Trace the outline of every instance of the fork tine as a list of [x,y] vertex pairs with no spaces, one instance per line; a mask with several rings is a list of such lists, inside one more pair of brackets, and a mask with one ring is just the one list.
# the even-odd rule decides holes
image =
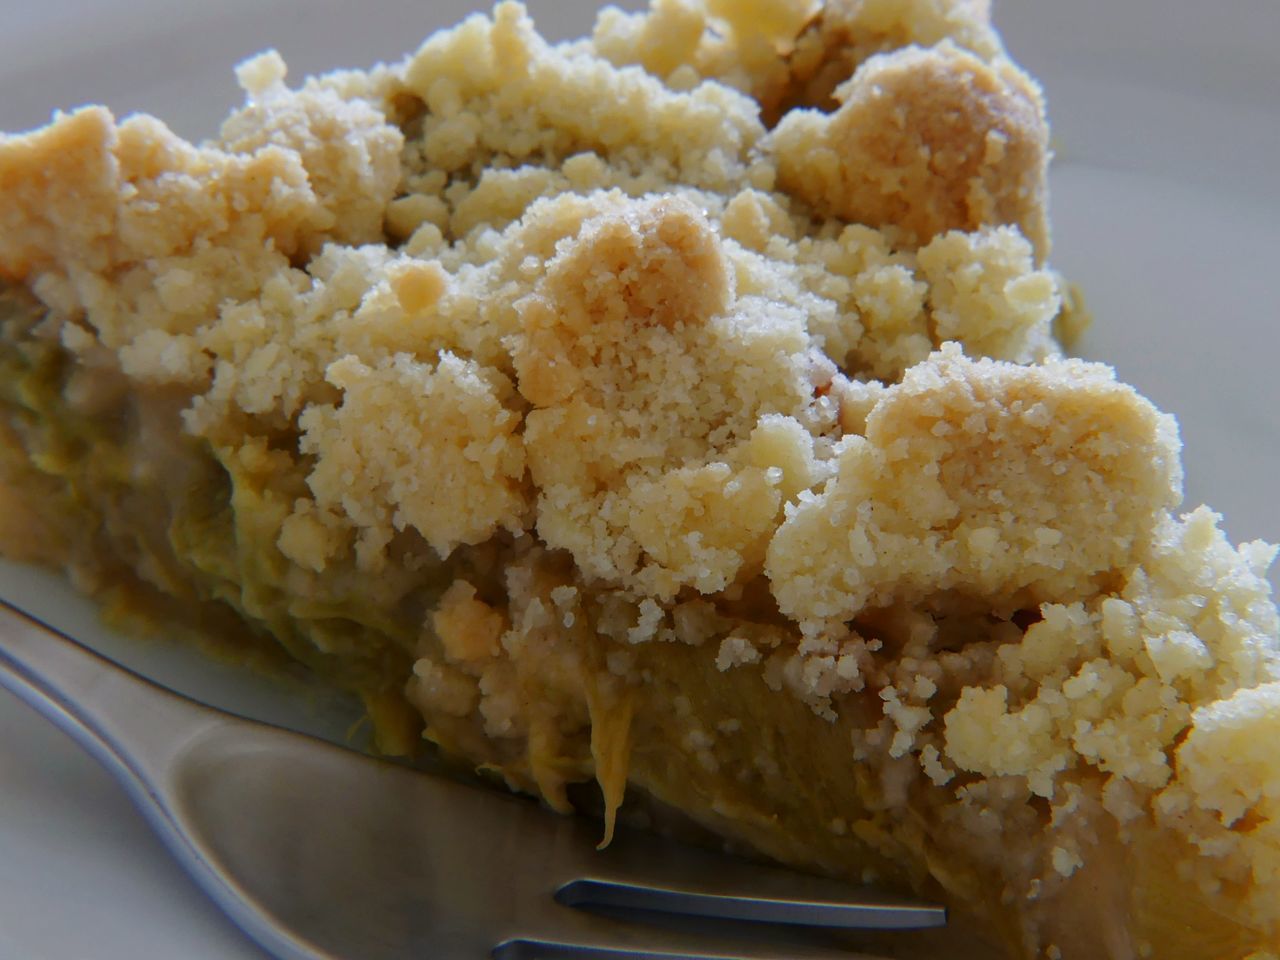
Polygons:
[[569,906],[615,907],[729,919],[812,926],[889,930],[921,929],[946,925],[946,908],[911,898],[749,862],[676,844],[625,835],[591,861],[582,874],[557,888],[556,901]]
[[615,912],[604,915],[563,908],[550,921],[549,932],[510,937],[492,951],[493,960],[640,960],[883,960],[842,945],[833,933],[763,925],[746,928],[740,925],[702,921],[696,931],[688,923],[652,917],[653,923],[633,923]]
[[492,953],[493,960],[886,960],[886,958],[838,950],[824,950],[817,952],[803,947],[785,946],[762,953],[755,949],[750,952],[724,952],[722,947],[713,953],[694,948],[695,952],[640,949],[635,947],[615,948],[587,945],[522,940],[506,942]]
[[763,885],[737,877],[721,880],[714,894],[681,886],[640,885],[591,877],[572,881],[556,891],[557,901],[568,906],[615,907],[678,914],[794,925],[859,929],[902,930],[944,926],[947,920],[945,907],[895,899],[878,891],[817,882],[821,890],[808,890],[810,878],[789,877],[791,888],[783,892],[764,892]]

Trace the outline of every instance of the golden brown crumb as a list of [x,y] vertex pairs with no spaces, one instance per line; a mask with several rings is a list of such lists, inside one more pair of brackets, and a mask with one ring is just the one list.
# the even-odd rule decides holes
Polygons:
[[825,214],[892,230],[904,243],[921,244],[950,229],[973,230],[984,224],[1016,224],[1043,257],[1049,252],[1044,197],[1048,137],[1039,90],[1025,75],[1006,63],[989,64],[946,43],[931,49],[909,48],[872,57],[835,94],[840,106],[830,115],[798,110],[785,116],[775,131],[780,186]]
[[819,494],[802,496],[770,543],[767,571],[782,610],[799,622],[848,621],[864,608],[919,601],[957,590],[1015,609],[1087,597],[1131,562],[1135,546],[1148,541],[1160,515],[1180,501],[1181,475],[1175,426],[1129,388],[1115,383],[1109,368],[1067,360],[1021,368],[965,359],[951,346],[908,372],[902,383],[889,388],[867,415],[865,436],[850,436],[841,443],[835,476]]

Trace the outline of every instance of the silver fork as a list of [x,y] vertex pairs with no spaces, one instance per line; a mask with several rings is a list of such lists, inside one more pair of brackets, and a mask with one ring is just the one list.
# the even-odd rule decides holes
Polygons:
[[[0,682],[69,733],[117,778],[191,877],[250,937],[282,960],[450,960],[552,958],[741,958],[747,960],[855,960],[867,956],[818,939],[788,939],[764,923],[707,929],[718,920],[745,920],[803,927],[903,930],[944,925],[943,908],[742,861],[649,836],[621,831],[607,851],[595,851],[599,824],[550,814],[531,801],[384,762],[299,734],[230,715],[152,684],[0,601]],[[640,924],[616,918],[618,910],[701,918],[695,923]]]

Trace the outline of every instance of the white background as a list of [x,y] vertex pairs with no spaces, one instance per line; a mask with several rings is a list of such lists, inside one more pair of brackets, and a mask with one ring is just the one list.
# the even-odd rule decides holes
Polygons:
[[[1058,158],[1053,170],[1054,265],[1083,286],[1097,319],[1082,352],[1114,362],[1122,376],[1180,418],[1186,447],[1188,506],[1205,501],[1227,514],[1231,536],[1280,540],[1280,512],[1274,508],[1280,451],[1277,356],[1280,345],[1280,195],[1274,178],[1280,153],[1280,71],[1274,44],[1280,35],[1280,5],[1271,0],[997,0],[996,16],[1011,52],[1047,86]],[[269,45],[282,50],[295,80],[308,72],[398,58],[437,26],[456,21],[472,5],[436,0],[230,0],[200,4],[155,0],[43,0],[37,3],[0,0],[0,129],[20,130],[45,122],[53,108],[103,101],[119,114],[146,109],[189,137],[208,135],[237,98],[230,65]],[[207,903],[167,856],[112,781],[70,742],[6,694],[0,698],[0,960],[261,959],[262,955]],[[52,617],[82,636],[188,692],[270,719],[333,732],[336,710],[310,701],[279,706],[261,684],[171,651],[103,635],[89,612],[45,576],[0,564],[0,595]],[[561,38],[588,30],[593,2],[530,3],[545,33]]]

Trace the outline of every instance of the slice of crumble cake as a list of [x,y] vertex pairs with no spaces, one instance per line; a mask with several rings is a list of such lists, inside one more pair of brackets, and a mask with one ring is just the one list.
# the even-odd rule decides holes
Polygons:
[[0,551],[65,568],[115,616],[186,629],[254,662],[298,661],[363,698],[385,752],[410,753],[421,737],[566,811],[572,784],[598,781],[608,832],[628,790],[679,809],[715,832],[789,864],[939,896],[1019,958],[1255,960],[1280,945],[1280,632],[1265,572],[1275,551],[1263,543],[1230,545],[1205,507],[1183,514],[1177,427],[1104,366],[1062,358],[1059,340],[1082,322],[1076,300],[1048,265],[1047,132],[1040,89],[1005,55],[983,0],[656,0],[646,13],[602,12],[589,39],[550,46],[514,2],[432,37],[403,63],[286,84],[283,61],[267,53],[238,70],[248,100],[207,144],[187,144],[155,119],[84,108],[0,146]]

